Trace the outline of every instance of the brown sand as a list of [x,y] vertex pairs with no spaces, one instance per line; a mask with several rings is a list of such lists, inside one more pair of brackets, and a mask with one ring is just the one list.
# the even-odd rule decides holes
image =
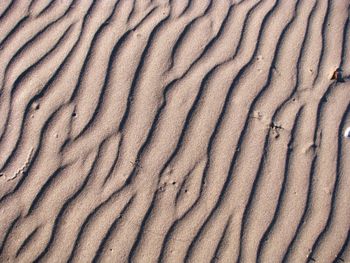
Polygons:
[[307,262],[350,262],[350,139],[342,135],[350,123],[350,41],[349,0],[114,0],[0,0],[0,262]]

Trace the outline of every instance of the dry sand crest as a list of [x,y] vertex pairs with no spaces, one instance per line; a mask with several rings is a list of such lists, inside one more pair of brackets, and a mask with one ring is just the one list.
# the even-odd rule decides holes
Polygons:
[[153,0],[1,0],[0,8],[0,262],[291,262],[350,262],[350,130],[350,43],[349,0]]

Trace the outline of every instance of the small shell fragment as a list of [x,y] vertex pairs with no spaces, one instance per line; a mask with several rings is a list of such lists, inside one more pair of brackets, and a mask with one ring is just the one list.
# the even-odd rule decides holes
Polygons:
[[345,130],[344,134],[344,137],[349,138],[350,138],[350,127],[349,127]]

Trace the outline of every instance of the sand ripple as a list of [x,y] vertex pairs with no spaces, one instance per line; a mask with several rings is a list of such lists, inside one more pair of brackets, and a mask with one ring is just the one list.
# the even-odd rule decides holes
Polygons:
[[[2,0],[0,7],[0,262],[293,262],[350,262],[350,139],[345,136],[350,123],[350,42],[349,1],[345,0],[182,0],[12,0]],[[338,68],[342,70],[341,78],[334,77]]]

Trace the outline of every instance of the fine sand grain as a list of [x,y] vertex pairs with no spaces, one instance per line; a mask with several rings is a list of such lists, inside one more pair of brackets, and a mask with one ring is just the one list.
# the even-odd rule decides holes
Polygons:
[[142,262],[195,262],[267,262],[323,262],[350,263],[350,129],[350,0],[0,0],[0,262]]

